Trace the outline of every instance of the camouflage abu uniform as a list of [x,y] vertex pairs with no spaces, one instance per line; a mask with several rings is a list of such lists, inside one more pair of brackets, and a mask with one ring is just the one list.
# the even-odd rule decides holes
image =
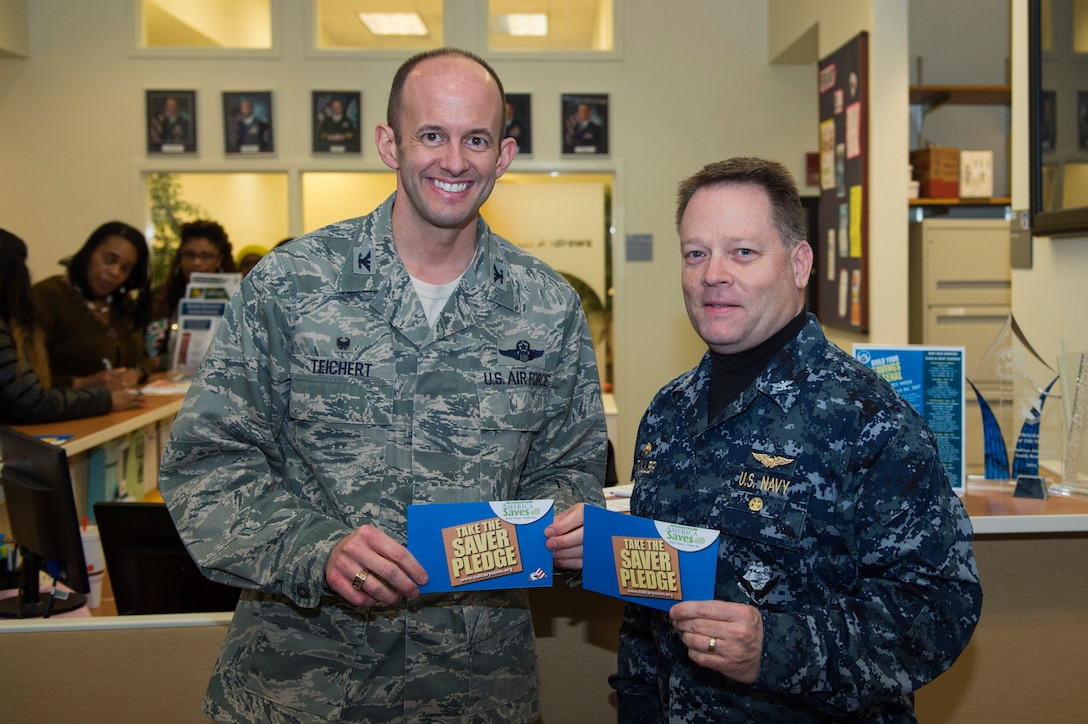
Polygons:
[[594,351],[576,294],[559,275],[477,223],[480,251],[432,329],[393,245],[390,198],[371,215],[323,228],[269,255],[244,281],[173,427],[159,482],[183,537],[206,576],[246,588],[214,670],[204,712],[227,721],[533,721],[538,715],[536,659],[527,595],[522,590],[423,596],[406,605],[357,609],[325,587],[325,563],[336,542],[358,526],[371,522],[401,543],[406,541],[406,506],[415,503],[555,498],[557,511],[583,500],[600,505],[606,437]]
[[611,679],[620,696],[620,722],[715,722],[914,721],[912,692],[947,669],[967,644],[979,616],[982,596],[971,548],[972,527],[938,460],[935,443],[920,416],[878,376],[827,341],[813,316],[800,333],[779,352],[757,379],[708,426],[709,354],[697,368],[671,382],[657,395],[642,420],[636,450],[632,514],[721,530],[715,598],[759,606],[765,636],[757,682],[746,686],[691,662],[666,613],[628,604],[621,634],[618,674]]

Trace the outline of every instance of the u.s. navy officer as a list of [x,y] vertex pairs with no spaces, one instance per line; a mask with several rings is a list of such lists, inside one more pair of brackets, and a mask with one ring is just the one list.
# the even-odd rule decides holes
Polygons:
[[206,576],[245,588],[213,673],[203,710],[220,721],[459,721],[533,722],[539,714],[533,626],[524,590],[420,596],[427,573],[406,549],[406,510],[409,504],[553,498],[559,512],[546,534],[558,567],[581,568],[582,502],[601,504],[606,434],[593,346],[577,295],[558,273],[491,232],[477,212],[515,156],[514,140],[503,138],[504,89],[490,66],[466,52],[445,49],[416,55],[398,70],[391,89],[387,123],[376,127],[376,142],[383,161],[397,172],[397,192],[371,214],[322,228],[273,251],[246,277],[174,425],[159,484],[185,542]]
[[804,312],[804,292],[812,262],[796,186],[780,163],[742,157],[711,164],[680,184],[676,218],[682,256],[681,279],[689,320],[710,349],[699,365],[662,388],[649,407],[639,429],[631,512],[639,516],[720,530],[714,601],[681,601],[667,613],[629,603],[621,633],[618,673],[610,679],[619,696],[620,722],[914,722],[912,692],[949,668],[966,645],[978,620],[982,597],[971,548],[972,526],[948,482],[934,439],[921,417],[881,378],[826,340],[816,319]]

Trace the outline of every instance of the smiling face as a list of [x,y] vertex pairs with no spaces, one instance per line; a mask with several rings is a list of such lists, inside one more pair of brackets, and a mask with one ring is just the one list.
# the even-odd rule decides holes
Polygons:
[[118,235],[109,235],[90,253],[86,273],[88,288],[85,292],[89,299],[103,299],[115,291],[128,280],[139,259],[139,254],[135,246],[123,237]]
[[405,81],[396,135],[389,125],[378,125],[375,138],[384,163],[397,171],[398,189],[393,211],[394,228],[402,239],[414,234],[431,235],[437,232],[472,233],[474,244],[475,224],[479,210],[493,189],[496,179],[504,173],[516,153],[516,141],[503,138],[503,100],[497,85],[485,68],[467,58],[453,55],[435,57],[420,62]]
[[712,351],[723,354],[732,354],[748,350],[764,341],[782,328],[804,308],[804,290],[812,264],[812,252],[804,240],[791,248],[785,247],[773,222],[767,192],[754,183],[704,186],[692,195],[680,223],[682,262],[682,285],[688,316],[694,328]]

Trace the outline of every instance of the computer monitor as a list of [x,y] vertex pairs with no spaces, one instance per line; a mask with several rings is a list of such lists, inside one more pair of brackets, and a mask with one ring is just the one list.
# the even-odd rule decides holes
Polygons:
[[234,611],[241,589],[212,581],[203,575],[185,548],[167,508],[164,503],[122,502],[103,501],[93,504],[108,575],[119,615]]
[[[0,427],[0,474],[12,536],[23,559],[19,593],[15,598],[0,599],[0,618],[37,618],[73,610],[84,605],[90,589],[81,534],[67,456],[64,449],[8,427]],[[44,568],[73,592],[57,591],[57,595],[40,596],[40,571]]]

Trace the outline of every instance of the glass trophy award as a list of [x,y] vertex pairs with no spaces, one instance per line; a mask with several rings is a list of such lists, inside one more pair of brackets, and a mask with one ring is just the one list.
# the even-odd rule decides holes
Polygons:
[[1064,352],[1058,359],[1061,383],[1062,404],[1067,441],[1063,460],[1061,480],[1055,491],[1064,494],[1088,495],[1088,349],[1075,352]]
[[1011,480],[1023,476],[1040,476],[1040,460],[1048,470],[1058,470],[1063,456],[1061,443],[1063,435],[1060,404],[1056,401],[1048,403],[1057,394],[1059,377],[1031,346],[1014,318],[1010,314],[1001,330],[982,357],[967,370],[967,381],[977,400],[982,421],[982,440],[984,451],[984,471],[986,479]]

